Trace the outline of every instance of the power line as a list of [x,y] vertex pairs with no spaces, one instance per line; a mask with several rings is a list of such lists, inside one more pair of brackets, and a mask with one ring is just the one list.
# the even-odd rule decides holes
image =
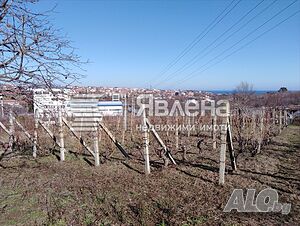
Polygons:
[[[231,4],[232,5],[235,0],[232,0],[228,6],[208,25],[189,45],[172,61],[168,64],[162,72],[157,76],[158,78],[163,75],[171,68],[180,60],[195,46],[215,27],[217,25],[237,6],[242,0],[237,1],[230,9]],[[229,11],[227,12],[226,13],[227,9],[230,8]],[[225,14],[223,15],[224,12],[226,12]],[[148,82],[149,83],[152,81]]]
[[[174,82],[175,83],[181,83],[186,81],[196,76],[195,73],[199,71],[199,70],[218,58],[231,49],[244,40],[255,32],[269,22],[275,18],[287,9],[298,1],[299,0],[295,0],[287,6],[278,12],[269,19],[259,26],[250,32],[232,46],[226,49],[219,54],[213,58],[196,70],[190,73],[184,78],[178,81]],[[293,14],[287,18],[277,24],[260,35],[254,39],[244,45],[236,50],[232,53],[223,58],[219,61],[199,72],[201,73],[207,70],[216,64],[220,63],[228,57],[232,55],[245,47],[262,36],[275,28],[284,22],[297,14],[300,10],[298,11],[297,11]]]
[[[283,20],[279,23],[267,30],[255,38],[245,44],[231,53],[227,55],[223,58],[210,66],[206,68],[199,73],[201,73],[209,69],[215,65],[222,62],[223,61],[227,58],[244,48],[261,37],[277,27],[297,14],[300,13],[300,10],[297,11],[285,19]],[[181,82],[184,82],[190,79],[189,77],[188,79],[187,79]]]
[[215,49],[226,41],[235,34],[237,33],[244,28],[248,24],[252,21],[263,12],[265,11],[278,0],[276,0],[274,1],[258,13],[245,23],[239,27],[236,31],[232,33],[228,36],[223,41],[218,44],[212,49],[204,54],[203,56],[203,53],[219,39],[225,34],[229,31],[236,25],[239,23],[248,15],[261,4],[264,0],[260,2],[257,5],[249,11],[241,18],[234,24],[228,29],[224,32],[216,39],[205,48],[201,51],[183,66],[173,73],[168,76],[168,78],[164,79],[160,84],[170,79],[178,76],[179,75],[178,72],[183,71],[192,66],[200,59],[204,58],[206,56]]
[[[216,39],[203,49],[189,61],[186,63],[181,67],[179,69],[172,73],[164,79],[159,83],[157,83],[153,86],[163,83],[168,80],[177,76],[178,76],[178,72],[183,71],[188,68],[192,66],[197,62],[197,58],[199,58],[199,56],[217,41],[227,33],[244,19],[253,11],[266,0],[262,0],[245,14],[240,18],[230,27],[224,32],[216,38]],[[224,40],[222,41],[224,42],[219,43],[218,46],[223,43],[229,38],[236,33],[244,28],[245,28],[245,26],[259,15],[266,10],[278,0],[276,0],[272,2],[260,12],[253,17],[244,24],[237,30],[234,32]],[[207,55],[206,53],[204,56],[200,57],[200,59]],[[214,48],[215,49],[217,46]]]

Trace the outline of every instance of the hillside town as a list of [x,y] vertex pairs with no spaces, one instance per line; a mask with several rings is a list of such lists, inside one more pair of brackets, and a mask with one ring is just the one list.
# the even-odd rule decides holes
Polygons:
[[[183,91],[146,89],[141,88],[95,87],[81,87],[77,86],[65,88],[54,88],[48,89],[44,88],[28,89],[21,89],[12,85],[3,84],[5,85],[0,85],[1,106],[13,107],[16,111],[24,113],[33,113],[41,116],[45,116],[48,114],[57,112],[57,108],[61,107],[66,114],[69,115],[74,112],[74,108],[82,107],[87,109],[99,106],[98,107],[100,114],[113,116],[122,114],[123,110],[122,110],[125,103],[125,99],[133,99],[141,94],[152,94],[154,98],[170,100],[176,98],[192,99],[196,98],[200,100],[208,100],[216,94],[206,92],[187,90]],[[78,105],[81,101],[85,102],[83,106]],[[17,93],[20,96],[16,96]],[[4,115],[5,110],[3,110]]]
[[259,226],[300,225],[300,57],[299,52],[300,0],[213,0],[205,1],[183,0],[168,1],[156,0],[140,1],[124,0],[120,1],[36,0],[0,0],[0,226],[74,226],[245,226]]

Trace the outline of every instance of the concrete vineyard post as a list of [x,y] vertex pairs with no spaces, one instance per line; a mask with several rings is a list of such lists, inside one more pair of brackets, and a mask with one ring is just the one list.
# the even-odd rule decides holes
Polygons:
[[274,107],[272,110],[272,120],[274,126],[276,123],[276,110]]
[[98,139],[99,139],[98,131],[97,127],[95,127],[95,131],[93,133],[93,142],[94,146],[95,162],[95,166],[99,166],[100,164],[99,149],[99,143]]
[[59,136],[60,152],[60,161],[64,161],[65,160],[65,156],[64,139],[63,128],[62,115],[62,111],[61,107],[59,107],[58,112],[58,116],[59,132]]
[[282,129],[282,109],[279,109],[279,133],[281,133]]
[[148,130],[146,120],[146,110],[144,107],[143,114],[143,126],[144,138],[143,136],[144,140],[144,152],[145,168],[145,174],[150,174],[150,167],[149,150],[149,145],[148,134]]
[[190,116],[187,116],[188,132],[188,137],[190,137],[191,129],[191,120]]
[[125,139],[125,134],[127,130],[127,98],[125,94],[124,103],[123,118],[123,126],[122,139],[122,143],[124,143]]
[[215,115],[213,116],[212,125],[212,137],[213,143],[212,147],[213,145],[213,150],[216,150],[217,146],[216,138],[216,134],[217,120],[217,116]]
[[288,125],[287,120],[287,111],[285,108],[284,113],[284,126],[287,126]]
[[258,145],[257,153],[260,153],[261,151],[261,147],[263,139],[264,127],[264,122],[265,112],[265,108],[263,107],[261,111],[261,115],[259,121],[260,119],[260,131]]
[[14,125],[13,114],[12,110],[10,110],[9,115],[9,144],[8,148],[9,146],[9,151],[13,151],[14,140],[14,136],[15,130]]
[[36,158],[37,156],[37,146],[38,132],[37,134],[38,126],[38,115],[36,114],[34,114],[34,129],[33,144],[33,157]]
[[227,138],[227,128],[229,120],[229,104],[227,104],[226,116],[222,118],[221,135],[221,141],[220,154],[220,158],[219,179],[219,184],[222,185],[224,184],[225,180],[225,166],[226,156]]
[[178,123],[178,114],[176,110],[175,115],[176,126],[175,131],[175,135],[176,149],[177,151],[179,148],[179,138]]

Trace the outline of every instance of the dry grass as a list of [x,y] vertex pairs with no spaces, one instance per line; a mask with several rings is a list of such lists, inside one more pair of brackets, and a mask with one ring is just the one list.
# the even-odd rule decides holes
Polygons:
[[[193,136],[183,138],[188,150],[188,162],[182,162],[180,152],[174,155],[180,165],[163,169],[161,160],[152,152],[152,174],[147,177],[143,174],[143,164],[138,150],[130,149],[135,159],[125,161],[121,155],[115,151],[112,157],[106,158],[102,157],[102,163],[100,167],[96,168],[87,164],[80,155],[67,154],[66,162],[60,163],[54,155],[46,154],[35,161],[25,156],[2,159],[0,171],[0,225],[280,225],[286,223],[290,225],[298,225],[300,221],[300,185],[299,164],[300,160],[299,149],[300,144],[299,135],[299,126],[288,126],[279,137],[274,138],[272,144],[263,150],[262,154],[253,157],[246,153],[239,156],[238,163],[239,169],[238,173],[227,173],[225,186],[217,186],[218,176],[218,151],[212,153],[208,139],[201,152],[196,148],[197,137]],[[288,215],[282,215],[278,213],[263,213],[259,214],[249,213],[223,213],[222,210],[234,188],[254,188],[260,190],[266,187],[271,187],[279,190],[280,202],[292,202],[292,212]],[[106,153],[102,146],[101,152]]]

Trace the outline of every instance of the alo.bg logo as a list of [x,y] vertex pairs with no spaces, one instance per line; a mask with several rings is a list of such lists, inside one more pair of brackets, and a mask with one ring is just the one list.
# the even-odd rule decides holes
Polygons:
[[225,212],[229,212],[233,210],[237,210],[239,212],[280,212],[283,214],[289,214],[291,209],[291,204],[284,203],[282,204],[278,202],[278,194],[276,190],[268,188],[259,192],[255,200],[255,195],[256,189],[247,189],[246,197],[244,198],[243,189],[235,189],[231,195],[223,211]]

